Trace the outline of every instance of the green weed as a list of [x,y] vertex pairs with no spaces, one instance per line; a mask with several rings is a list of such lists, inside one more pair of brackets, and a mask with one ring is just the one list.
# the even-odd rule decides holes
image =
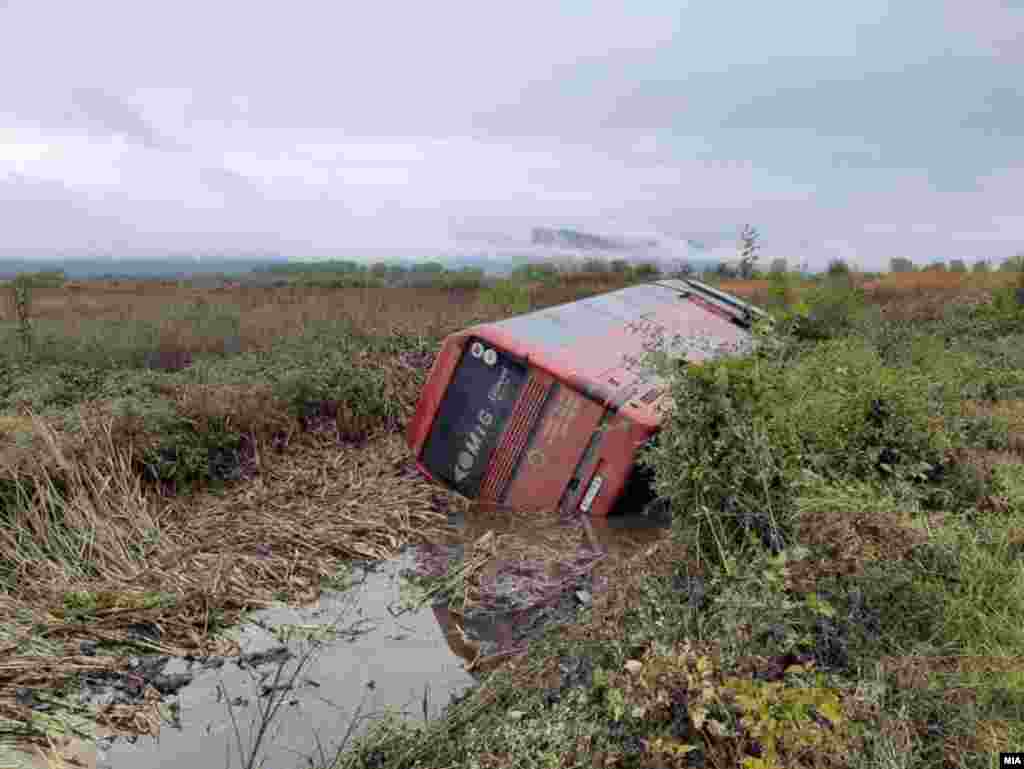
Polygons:
[[529,291],[525,285],[519,282],[510,280],[500,280],[481,291],[480,296],[482,302],[500,309],[503,313],[512,314],[525,313],[531,309],[531,299]]

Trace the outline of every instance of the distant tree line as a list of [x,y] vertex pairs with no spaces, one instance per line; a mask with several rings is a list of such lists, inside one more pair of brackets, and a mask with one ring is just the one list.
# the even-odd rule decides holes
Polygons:
[[[919,267],[911,260],[903,257],[895,257],[890,259],[890,271],[896,273],[939,271],[946,271],[958,273],[965,273],[969,271],[966,261],[962,259],[951,259],[948,264],[944,261],[938,260]],[[1004,260],[998,266],[998,271],[1009,272],[1024,272],[1024,251]],[[969,270],[978,273],[986,273],[993,270],[993,265],[989,260],[982,259],[975,262]]]

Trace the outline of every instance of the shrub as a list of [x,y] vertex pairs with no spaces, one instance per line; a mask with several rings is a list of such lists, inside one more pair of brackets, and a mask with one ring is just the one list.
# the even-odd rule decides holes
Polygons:
[[851,270],[847,262],[841,259],[831,260],[828,266],[827,273],[830,277],[843,276],[850,276]]
[[202,484],[232,479],[237,474],[242,437],[229,429],[226,420],[209,419],[205,425],[195,425],[179,420],[174,429],[167,432],[160,444],[145,451],[140,462],[144,477],[151,481],[170,483],[177,492],[198,483]]
[[353,439],[362,437],[372,430],[395,421],[397,405],[388,402],[384,370],[371,359],[371,351],[366,344],[353,335],[325,326],[290,344],[274,352],[275,365],[287,373],[271,376],[274,396],[289,404],[293,416],[306,421],[316,416],[335,419],[342,434]]
[[791,274],[784,271],[773,271],[769,275],[769,284],[766,308],[776,314],[783,320],[795,313],[795,307],[797,303],[796,282]]
[[865,295],[863,290],[855,286],[846,273],[834,273],[830,271],[830,277],[807,293],[797,321],[793,325],[793,331],[798,338],[810,340],[822,340],[831,339],[847,334],[853,329],[865,310]]
[[752,534],[775,550],[781,549],[792,530],[793,500],[802,483],[814,478],[918,482],[926,479],[941,462],[946,443],[945,434],[930,429],[929,419],[942,409],[942,400],[931,395],[926,377],[911,370],[888,367],[866,341],[854,339],[828,341],[809,349],[786,350],[709,362],[674,377],[672,388],[673,408],[666,416],[658,442],[643,452],[643,462],[655,471],[655,492],[671,501],[680,535],[693,540],[703,556],[718,560]]
[[450,290],[479,290],[483,284],[484,276],[483,270],[476,268],[463,268],[462,270],[456,271],[449,271],[444,274],[444,282],[446,287]]
[[499,280],[493,285],[481,291],[481,300],[485,303],[501,309],[505,313],[514,314],[526,312],[530,309],[531,305],[530,293],[527,287],[521,283],[511,280]]
[[1008,321],[1011,325],[1024,322],[1024,271],[1015,285],[1005,285],[995,291],[990,305],[979,308],[982,315],[987,315],[996,319]]
[[941,405],[930,396],[928,378],[915,370],[887,367],[868,343],[852,339],[825,343],[782,372],[790,398],[784,404],[782,418],[794,424],[799,423],[801,457],[805,465],[823,468],[829,476],[865,479],[890,476],[894,478],[917,479],[938,460],[945,445],[941,435],[930,429],[929,417],[939,412]]
[[518,266],[514,269],[511,274],[513,278],[526,282],[539,282],[547,284],[556,283],[560,276],[558,266],[549,262],[537,262]]

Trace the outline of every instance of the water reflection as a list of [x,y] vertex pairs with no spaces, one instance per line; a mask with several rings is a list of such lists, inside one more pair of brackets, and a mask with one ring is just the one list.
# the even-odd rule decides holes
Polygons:
[[[296,655],[282,667],[281,681],[287,681],[309,647],[309,635],[319,629],[329,637],[310,657],[281,703],[261,752],[269,765],[286,767],[305,765],[304,756],[317,756],[321,744],[326,752],[345,732],[356,713],[379,713],[389,705],[407,713],[409,718],[437,717],[450,698],[476,683],[459,658],[452,655],[431,609],[393,615],[393,608],[401,602],[399,573],[411,564],[409,555],[370,570],[360,584],[344,594],[326,593],[315,606],[283,607],[257,612],[255,621],[238,630],[244,652],[262,651],[281,646],[283,630],[293,631],[285,643]],[[244,670],[230,659],[214,669],[190,670],[196,677],[180,693],[180,729],[164,726],[158,739],[142,737],[132,742],[123,738],[101,745],[97,766],[113,769],[148,769],[188,766],[192,769],[222,769],[241,766],[234,718],[246,751],[257,731],[261,710],[269,705],[266,693],[277,675],[276,665]],[[342,630],[359,621],[368,632],[361,634],[329,633],[333,625]],[[175,672],[187,670],[183,661],[172,660]]]
[[454,514],[452,522],[462,541],[461,546],[432,552],[431,560],[419,561],[423,571],[439,576],[448,570],[477,563],[480,542],[494,544],[493,554],[475,574],[476,598],[472,606],[460,611],[442,603],[432,607],[450,650],[467,662],[467,669],[474,673],[493,668],[505,658],[521,650],[550,623],[572,622],[579,607],[588,605],[616,572],[616,564],[643,552],[668,535],[669,522],[637,514],[600,518],[585,516],[569,520],[552,515],[529,514],[491,506],[474,505],[461,514]]
[[[279,646],[281,626],[308,628],[359,621],[370,626],[366,635],[337,635],[311,659],[277,717],[266,745],[265,757],[276,766],[296,766],[342,734],[359,706],[376,713],[386,706],[402,707],[413,718],[436,717],[449,699],[475,683],[476,678],[521,649],[552,623],[569,622],[601,587],[589,579],[597,564],[605,574],[615,575],[614,562],[638,554],[666,535],[667,525],[639,516],[569,520],[472,506],[452,519],[454,539],[433,553],[448,565],[457,564],[488,531],[493,550],[479,581],[496,603],[459,611],[441,603],[405,613],[393,611],[401,602],[399,574],[419,564],[417,550],[367,571],[362,582],[345,594],[325,594],[316,606],[275,608],[257,614],[258,622],[240,630],[245,652]],[[270,670],[260,672],[261,680],[229,661],[218,668],[194,671],[194,681],[180,692],[179,728],[164,727],[160,738],[119,739],[101,744],[96,766],[112,769],[154,769],[187,765],[195,769],[218,769],[239,765],[237,740],[226,702],[231,701],[244,745],[252,736]],[[186,670],[184,661],[173,659],[168,668]]]

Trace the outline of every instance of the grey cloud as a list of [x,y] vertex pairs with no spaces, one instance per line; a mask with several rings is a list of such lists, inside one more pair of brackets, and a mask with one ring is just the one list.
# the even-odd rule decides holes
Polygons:
[[140,108],[103,89],[91,87],[82,87],[71,90],[71,102],[78,112],[70,112],[68,116],[73,122],[76,118],[83,119],[88,126],[102,134],[111,135],[121,135],[150,149],[167,150],[175,150],[186,149],[183,145],[158,131],[144,116]]
[[[638,61],[617,73],[598,64],[582,70],[568,83],[539,84],[527,90],[519,103],[477,118],[477,125],[491,134],[510,138],[557,133],[596,143],[621,146],[641,135],[658,135],[667,155],[751,160],[763,168],[812,175],[831,174],[833,167],[891,169],[946,166],[950,177],[970,178],[980,170],[1001,166],[1009,157],[1024,158],[1019,142],[1010,141],[1023,124],[1015,72],[992,61],[945,57],[896,66],[874,62],[870,68],[847,60],[816,62],[813,67],[795,56],[739,66],[725,72],[684,72],[675,77],[640,77],[651,66]],[[687,136],[702,136],[708,147],[694,150],[688,146]]]
[[942,57],[928,62],[884,72],[867,72],[854,77],[837,78],[819,77],[812,83],[797,84],[781,82],[737,102],[723,121],[723,127],[748,129],[808,126],[827,136],[860,136],[870,139],[882,139],[889,136],[928,142],[932,136],[960,128],[974,114],[989,111],[994,105],[1003,111],[996,118],[1001,122],[1021,116],[1019,106],[1006,101],[993,105],[991,95],[1017,90],[1015,73],[994,63],[953,57]]
[[256,193],[256,188],[252,181],[240,173],[221,167],[205,167],[200,169],[199,176],[201,183],[208,188],[226,195],[249,195]]

